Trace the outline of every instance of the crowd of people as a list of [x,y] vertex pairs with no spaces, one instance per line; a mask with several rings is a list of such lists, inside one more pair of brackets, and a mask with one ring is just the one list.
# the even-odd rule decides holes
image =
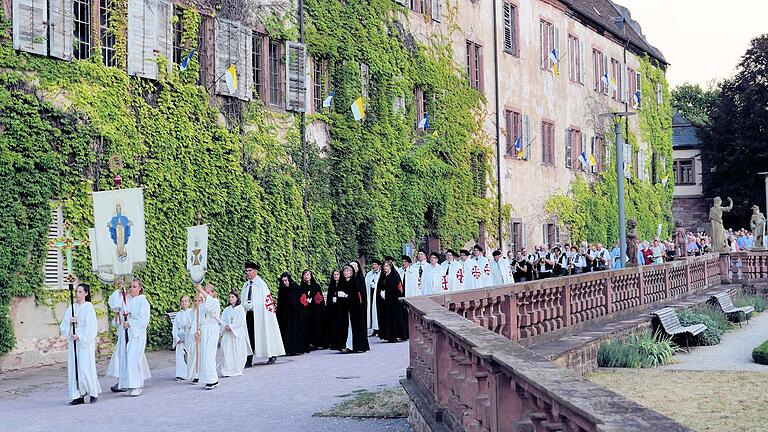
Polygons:
[[736,231],[729,229],[726,233],[726,239],[730,252],[746,252],[751,250],[756,247],[754,233],[748,230],[743,228]]

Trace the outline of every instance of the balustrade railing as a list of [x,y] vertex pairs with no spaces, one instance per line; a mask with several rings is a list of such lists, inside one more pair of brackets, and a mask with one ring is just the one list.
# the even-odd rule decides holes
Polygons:
[[768,282],[768,251],[753,251],[749,252],[741,252],[725,254],[721,255],[720,262],[720,271],[723,275],[723,279],[728,281],[761,282]]

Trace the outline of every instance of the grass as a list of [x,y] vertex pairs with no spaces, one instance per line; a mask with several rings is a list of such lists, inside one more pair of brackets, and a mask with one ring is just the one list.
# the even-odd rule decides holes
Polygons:
[[734,306],[738,307],[751,306],[755,308],[755,313],[759,313],[763,312],[768,304],[765,298],[761,296],[753,295],[736,295],[733,299]]
[[657,332],[652,336],[649,330],[632,334],[626,339],[606,342],[600,345],[597,356],[598,365],[602,367],[641,368],[654,367],[671,363],[674,357],[675,347],[670,337],[664,336]]
[[765,431],[768,423],[768,394],[765,390],[768,386],[768,372],[681,371],[658,369],[616,369],[607,371],[601,370],[588,375],[588,379],[597,384],[602,385],[628,398],[668,416],[693,429],[702,432],[752,432]]
[[350,394],[339,396],[342,397],[352,397],[347,399],[325,411],[319,412],[314,414],[315,416],[328,417],[376,418],[403,418],[408,416],[409,399],[405,391],[400,385],[396,387],[384,389],[372,392],[365,390],[357,390]]

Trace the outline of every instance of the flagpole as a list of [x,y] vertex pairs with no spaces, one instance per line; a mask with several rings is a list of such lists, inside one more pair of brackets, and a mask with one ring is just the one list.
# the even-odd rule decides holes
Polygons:
[[501,160],[500,127],[500,115],[499,108],[500,104],[499,87],[499,70],[498,47],[498,34],[497,27],[498,23],[497,6],[497,0],[493,0],[493,33],[494,55],[494,77],[495,99],[495,123],[496,147],[497,169],[497,208],[498,216],[497,223],[498,249],[503,250],[502,227],[502,213]]

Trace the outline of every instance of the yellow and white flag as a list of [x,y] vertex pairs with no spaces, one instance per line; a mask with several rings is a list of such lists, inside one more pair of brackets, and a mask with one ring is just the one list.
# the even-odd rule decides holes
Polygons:
[[236,68],[233,63],[226,71],[225,76],[226,82],[228,89],[230,95],[234,95],[236,93],[238,84],[237,81],[237,73]]
[[355,121],[359,121],[365,117],[363,98],[361,97],[355,100],[351,106],[351,108]]

